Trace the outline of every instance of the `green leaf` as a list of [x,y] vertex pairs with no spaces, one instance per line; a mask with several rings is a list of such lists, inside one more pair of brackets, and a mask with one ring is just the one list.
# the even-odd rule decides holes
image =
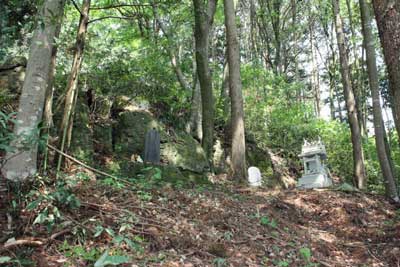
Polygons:
[[101,234],[104,230],[104,229],[101,225],[97,225],[95,229],[96,231],[94,235],[94,237],[97,237],[101,235]]
[[26,207],[27,210],[32,210],[36,209],[38,205],[39,205],[42,200],[40,199],[36,199],[38,200],[35,200],[29,203]]
[[128,263],[130,261],[129,257],[125,256],[110,256],[108,255],[109,251],[108,248],[95,263],[94,266],[95,267],[101,267],[109,265],[113,265],[114,266],[119,265],[124,263]]
[[11,262],[12,258],[11,258],[7,256],[4,256],[0,257],[0,264],[3,263]]
[[44,213],[39,213],[39,214],[34,221],[33,224],[40,224],[46,221],[47,217]]
[[300,249],[299,252],[301,256],[304,260],[308,262],[309,260],[310,262],[311,256],[311,250],[309,248],[305,247],[304,247]]

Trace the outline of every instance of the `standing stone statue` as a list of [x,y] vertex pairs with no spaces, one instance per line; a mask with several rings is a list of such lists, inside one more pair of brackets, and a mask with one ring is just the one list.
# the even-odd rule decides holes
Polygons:
[[160,162],[160,136],[158,132],[154,127],[153,129],[147,132],[145,140],[145,147],[144,160],[145,164],[147,162],[155,164],[159,164]]

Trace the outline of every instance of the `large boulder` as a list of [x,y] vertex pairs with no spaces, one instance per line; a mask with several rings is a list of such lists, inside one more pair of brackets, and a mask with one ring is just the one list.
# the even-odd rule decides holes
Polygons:
[[134,110],[122,110],[115,118],[115,123],[113,131],[113,146],[115,154],[122,159],[130,159],[139,156],[143,159],[144,151],[144,146],[146,133],[150,130],[154,128],[160,132],[160,137],[161,145],[160,150],[162,163],[170,164],[181,169],[198,173],[202,173],[209,170],[209,165],[204,152],[200,144],[190,135],[180,131],[176,131],[167,127],[156,119],[149,111],[140,109]]
[[75,112],[73,128],[70,151],[74,156],[83,161],[87,163],[92,163],[93,161],[94,148],[93,143],[93,132],[90,123],[89,108],[86,101],[84,97],[80,96],[83,94],[80,94],[76,105]]

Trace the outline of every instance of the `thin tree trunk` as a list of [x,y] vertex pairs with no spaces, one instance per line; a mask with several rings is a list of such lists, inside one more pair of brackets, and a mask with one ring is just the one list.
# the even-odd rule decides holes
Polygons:
[[[51,60],[51,64],[50,66],[48,82],[46,91],[44,109],[43,118],[44,124],[46,128],[50,128],[53,127],[53,115],[52,110],[54,86],[54,82],[56,63],[57,50],[58,50],[57,46],[54,46],[52,51]],[[55,38],[58,38],[61,28],[61,22],[60,24],[57,28]]]
[[196,77],[194,81],[192,100],[191,112],[190,123],[190,127],[189,132],[192,133],[195,138],[201,142],[203,138],[202,125],[202,113],[201,96],[201,92],[200,85],[199,81],[197,77],[197,71],[196,73]]
[[[168,45],[167,49],[170,59],[172,67],[175,73],[179,83],[184,90],[190,91],[190,87],[186,81],[186,79],[180,66],[179,60],[174,48],[172,45]],[[169,32],[164,26],[164,25],[160,19],[158,13],[156,6],[153,6],[153,11],[154,17],[157,23],[164,34],[168,40],[169,43],[172,43],[172,38]]]
[[387,68],[389,84],[389,90],[392,100],[392,107],[394,120],[400,143],[400,1],[390,0],[372,0],[381,43],[382,44],[384,57]]
[[224,64],[222,81],[220,98],[222,102],[222,109],[225,115],[226,114],[230,114],[231,108],[230,94],[229,77],[229,72],[228,53],[228,48],[226,48],[226,54],[225,52],[226,61]]
[[202,108],[202,121],[203,135],[202,146],[210,162],[211,168],[212,166],[214,123],[214,100],[212,86],[212,79],[209,64],[209,31],[212,24],[215,12],[217,0],[208,0],[208,6],[206,6],[203,0],[193,0],[195,21],[195,28],[194,32],[195,38],[197,72],[201,90]]
[[346,51],[346,47],[341,16],[340,15],[339,0],[332,0],[333,9],[333,13],[335,21],[337,42],[339,49],[341,73],[346,105],[351,132],[351,137],[353,148],[354,176],[355,180],[355,184],[359,189],[363,189],[366,184],[366,177],[362,144],[362,138],[359,123],[355,99],[350,79],[350,73],[347,55]]
[[363,137],[366,133],[366,128],[364,128],[363,119],[364,115],[362,106],[363,106],[361,86],[360,75],[359,59],[357,51],[356,34],[354,26],[352,9],[351,8],[351,4],[350,0],[346,0],[346,4],[348,12],[349,18],[349,23],[351,35],[351,43],[353,54],[354,61],[350,66],[350,75],[353,91],[355,96],[356,104],[358,115],[361,134]]
[[[294,63],[295,64],[294,71],[294,78],[295,82],[299,82],[299,71],[297,54],[298,52],[298,37],[296,29],[297,29],[297,1],[295,0],[291,0],[292,18],[293,38],[294,43],[293,47]],[[301,94],[301,90],[300,87],[297,93],[297,98],[300,99]]]
[[[78,78],[82,62],[86,35],[88,26],[89,18],[89,12],[90,8],[91,0],[84,0],[82,5],[80,18],[76,40],[75,47],[74,56],[72,65],[70,73],[68,78],[67,85],[65,91],[66,93],[64,109],[62,120],[60,126],[59,132],[59,136],[60,140],[59,145],[61,151],[66,150],[64,146],[67,142],[67,150],[68,148],[68,142],[65,140],[67,136],[69,124],[72,112],[75,95],[78,94]],[[61,164],[62,156],[60,153],[59,156],[57,166],[57,171]]]
[[246,179],[245,138],[245,133],[244,116],[241,77],[240,76],[240,66],[239,43],[237,35],[235,10],[233,0],[224,0],[224,10],[227,41],[229,70],[229,80],[231,103],[231,110],[232,152],[232,176],[237,180],[241,180]]
[[316,62],[316,56],[314,44],[314,25],[313,18],[309,17],[309,25],[310,37],[311,57],[312,69],[312,77],[311,81],[312,91],[314,95],[315,105],[316,117],[320,117],[321,108],[320,105],[320,92],[319,75],[319,71]]
[[375,139],[379,161],[384,180],[387,196],[399,202],[396,185],[390,162],[390,158],[388,158],[388,152],[385,145],[385,132],[382,115],[379,91],[379,81],[376,63],[376,57],[374,45],[374,38],[372,34],[370,13],[368,6],[364,0],[359,0],[360,6],[363,33],[367,59],[367,63],[369,82],[371,91],[373,108],[373,114],[375,135]]
[[37,141],[27,147],[23,145],[24,135],[38,135],[38,131],[37,127],[42,118],[46,91],[49,80],[52,53],[54,45],[54,38],[59,24],[63,15],[64,4],[64,0],[45,0],[39,13],[39,17],[43,23],[38,25],[31,42],[29,58],[26,71],[26,75],[19,103],[17,118],[18,124],[15,125],[13,133],[20,137],[13,141],[11,145],[15,147],[15,151],[7,153],[5,163],[2,169],[3,176],[11,180],[23,180],[37,172],[37,156],[38,150]]
[[[335,120],[336,118],[335,113],[334,96],[334,92],[335,88],[333,75],[332,75],[330,70],[328,70],[329,80],[329,102],[330,110],[331,120]],[[328,64],[328,68],[330,68],[329,63]]]

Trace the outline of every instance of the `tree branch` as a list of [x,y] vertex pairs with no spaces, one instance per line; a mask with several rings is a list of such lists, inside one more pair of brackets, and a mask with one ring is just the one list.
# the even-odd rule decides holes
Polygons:
[[104,16],[106,17],[102,17],[94,19],[88,22],[88,24],[98,21],[106,19],[119,19],[130,20],[134,18],[136,18],[136,16],[127,17],[113,16]]
[[91,10],[100,10],[116,8],[125,7],[150,7],[153,5],[149,4],[120,4],[118,5],[112,5],[100,7],[92,7]]
[[76,4],[74,0],[71,0],[72,3],[76,9],[80,14],[81,16],[82,14],[82,13],[80,9],[77,4]]

